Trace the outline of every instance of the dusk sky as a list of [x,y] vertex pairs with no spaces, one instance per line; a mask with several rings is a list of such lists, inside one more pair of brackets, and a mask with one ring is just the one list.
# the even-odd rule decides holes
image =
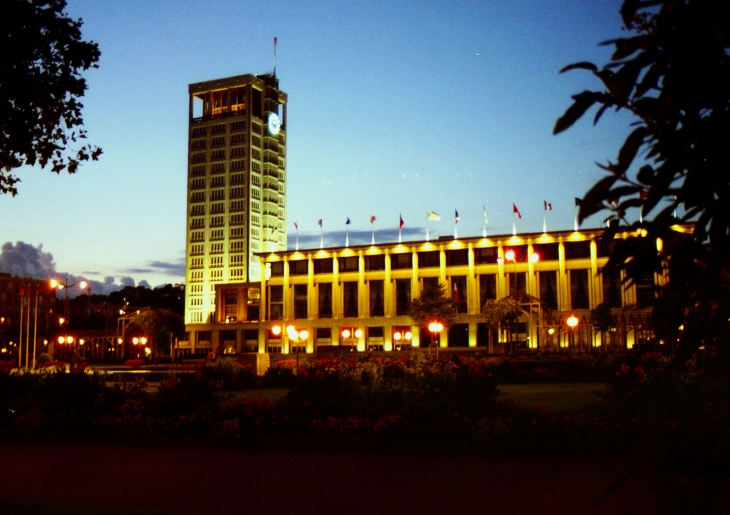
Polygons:
[[[278,36],[277,69],[281,89],[288,94],[287,159],[287,228],[292,249],[296,221],[303,242],[319,237],[318,219],[322,219],[328,243],[344,245],[345,220],[350,217],[350,243],[370,242],[369,216],[376,215],[376,241],[390,240],[402,213],[408,239],[424,239],[427,209],[440,213],[442,221],[428,223],[432,238],[453,233],[454,209],[460,213],[459,236],[476,236],[482,233],[482,205],[486,206],[489,234],[510,233],[513,201],[524,216],[516,225],[519,232],[542,231],[544,200],[554,207],[547,215],[548,229],[571,229],[575,202],[603,174],[594,164],[614,158],[630,123],[626,116],[607,113],[595,128],[590,115],[560,136],[552,136],[553,123],[571,103],[570,95],[600,85],[588,72],[557,73],[563,66],[578,61],[607,62],[612,48],[597,43],[620,35],[619,0],[586,0],[380,1],[123,1],[69,0],[67,11],[74,18],[83,17],[83,38],[97,42],[102,53],[98,69],[86,72],[89,89],[82,100],[89,142],[104,148],[100,161],[84,164],[76,175],[56,175],[36,167],[19,170],[19,196],[0,196],[0,243],[23,241],[53,255],[56,270],[99,281],[111,275],[118,284],[123,276],[154,285],[184,282],[188,84],[241,74],[273,71],[273,38]],[[596,217],[584,225],[595,228],[602,221]]]

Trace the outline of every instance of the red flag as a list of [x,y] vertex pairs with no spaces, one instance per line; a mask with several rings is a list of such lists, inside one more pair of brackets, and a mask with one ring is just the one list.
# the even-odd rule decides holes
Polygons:
[[454,301],[458,303],[459,301],[459,297],[458,288],[456,283],[454,283],[453,286],[453,297]]
[[298,225],[295,221],[294,223],[294,227],[297,232],[298,230]]
[[371,224],[375,222],[377,219],[375,215],[372,215],[370,218],[370,222]]
[[319,227],[321,228],[323,226],[323,222],[322,219],[319,219],[318,222],[317,221]]
[[402,229],[403,225],[404,227],[404,222],[402,216],[403,215],[399,215],[400,219],[399,224],[399,229]]
[[521,218],[521,214],[520,212],[514,203],[513,204],[513,213],[517,215],[520,220]]

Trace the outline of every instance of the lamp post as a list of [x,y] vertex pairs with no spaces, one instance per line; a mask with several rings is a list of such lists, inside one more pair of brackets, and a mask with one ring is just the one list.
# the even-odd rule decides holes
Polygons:
[[[440,343],[440,334],[444,327],[442,323],[438,321],[429,322],[428,329],[431,333],[431,346],[436,346],[436,356],[438,360],[439,347]],[[438,337],[438,342],[436,341]]]
[[287,326],[287,334],[289,338],[290,342],[294,342],[295,346],[296,364],[296,368],[298,374],[299,371],[299,348],[298,341],[307,341],[309,334],[306,329],[298,330],[293,326]]
[[64,318],[68,321],[70,319],[69,312],[69,304],[68,289],[78,284],[81,290],[87,290],[90,300],[90,293],[91,287],[90,283],[85,280],[78,280],[68,285],[68,280],[67,276],[62,284],[58,279],[54,278],[50,280],[50,285],[52,289],[61,290],[65,290]]
[[566,320],[566,324],[568,325],[569,329],[569,333],[570,337],[569,346],[573,348],[574,342],[574,332],[579,323],[579,319],[572,313]]

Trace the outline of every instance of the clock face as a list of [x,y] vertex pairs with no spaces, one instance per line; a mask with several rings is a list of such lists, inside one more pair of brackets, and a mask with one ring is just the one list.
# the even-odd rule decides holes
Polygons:
[[281,126],[281,121],[277,113],[273,112],[269,114],[268,121],[268,130],[271,135],[276,135],[279,133]]

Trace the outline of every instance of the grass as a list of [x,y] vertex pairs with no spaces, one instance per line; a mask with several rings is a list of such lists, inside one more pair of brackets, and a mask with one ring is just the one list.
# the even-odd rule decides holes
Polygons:
[[517,404],[523,404],[529,407],[534,407],[539,404],[546,404],[552,412],[562,412],[578,410],[601,401],[597,393],[603,393],[607,390],[605,383],[536,383],[532,384],[500,384],[498,387],[504,396],[508,397]]

